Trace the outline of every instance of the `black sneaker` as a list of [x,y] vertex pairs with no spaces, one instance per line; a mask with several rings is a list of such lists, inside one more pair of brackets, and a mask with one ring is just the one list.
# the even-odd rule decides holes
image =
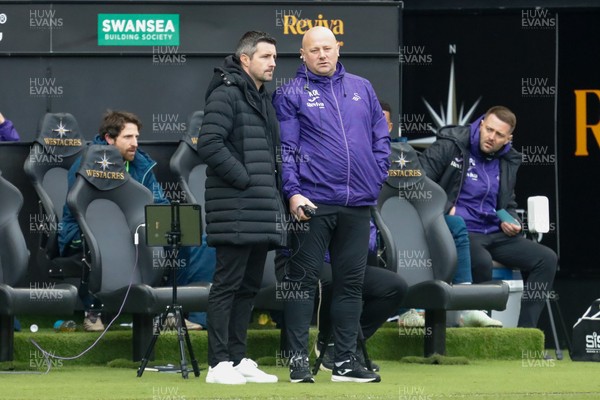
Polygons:
[[[356,357],[359,363],[366,368],[369,369],[365,361],[363,352],[359,349],[356,354]],[[380,370],[380,366],[372,361],[371,362],[371,366],[370,370],[375,372],[379,372]]]
[[351,356],[353,357],[338,367],[338,366],[334,364],[331,381],[334,382],[356,382],[361,383],[376,382],[380,382],[381,380],[380,376],[374,372],[368,370],[357,360],[355,356]]
[[308,357],[299,356],[295,356],[290,359],[289,367],[290,369],[290,382],[295,383],[314,383],[314,379],[309,367],[309,362]]
[[317,358],[319,357],[322,351],[324,351],[324,355],[321,362],[319,369],[322,371],[331,372],[333,368],[334,354],[334,343],[330,343],[326,345],[323,341],[317,341],[315,344],[315,353]]

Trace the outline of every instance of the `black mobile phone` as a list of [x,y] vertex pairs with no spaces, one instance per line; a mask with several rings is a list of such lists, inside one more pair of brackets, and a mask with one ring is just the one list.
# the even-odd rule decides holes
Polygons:
[[298,206],[303,210],[305,216],[310,218],[314,216],[316,213],[316,209],[308,205],[300,205],[302,206]]

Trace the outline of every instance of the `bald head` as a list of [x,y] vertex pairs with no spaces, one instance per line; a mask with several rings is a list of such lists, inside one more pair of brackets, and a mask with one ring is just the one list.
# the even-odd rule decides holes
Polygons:
[[330,29],[319,26],[314,27],[307,31],[303,37],[302,46],[300,50],[301,56],[307,67],[313,74],[324,76],[333,76],[336,70],[339,53],[339,45],[333,33]]

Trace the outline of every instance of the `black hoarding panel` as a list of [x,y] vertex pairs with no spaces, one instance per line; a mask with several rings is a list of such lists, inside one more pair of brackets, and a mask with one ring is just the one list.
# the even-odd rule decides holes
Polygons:
[[108,109],[125,109],[138,113],[144,124],[143,137],[147,140],[178,140],[185,129],[189,113],[204,108],[204,94],[215,67],[221,64],[224,56],[232,52],[242,34],[249,30],[264,30],[276,37],[279,56],[274,81],[266,85],[271,91],[294,77],[303,33],[311,27],[317,25],[330,27],[342,45],[341,58],[348,72],[359,74],[372,81],[378,95],[397,107],[399,95],[398,37],[400,12],[398,3],[354,3],[351,7],[344,3],[310,4],[305,3],[265,4],[170,4],[118,3],[104,4],[87,2],[51,4],[0,4],[0,13],[5,21],[0,26],[3,38],[0,42],[0,88],[0,110],[14,121],[21,133],[22,140],[29,141],[35,137],[37,122],[45,111],[70,112],[78,118],[85,137],[90,140],[96,132],[102,113]]
[[563,256],[560,264],[577,276],[599,277],[600,269],[595,251],[598,247],[598,227],[600,223],[600,210],[596,188],[600,179],[600,75],[597,70],[600,63],[600,54],[596,40],[600,35],[600,26],[596,23],[600,15],[600,10],[588,10],[584,12],[569,12],[561,13],[559,27],[560,36],[559,47],[560,51],[559,64],[558,140],[559,160],[558,178],[560,195],[560,227],[562,234],[561,245]]
[[241,36],[247,30],[262,30],[270,33],[278,39],[278,52],[298,52],[302,35],[313,26],[326,26],[334,32],[346,52],[365,53],[398,53],[397,32],[400,5],[391,3],[356,3],[351,6],[341,3],[297,3],[232,5],[222,4],[146,4],[139,3],[115,4],[0,4],[1,10],[8,20],[2,26],[4,37],[1,47],[1,52],[20,53],[42,52],[65,53],[151,53],[153,46],[177,46],[180,52],[191,53],[230,53]]
[[550,199],[551,231],[544,236],[543,243],[557,250],[557,196],[555,176],[556,160],[555,136],[556,56],[556,35],[557,15],[548,9],[524,10],[481,12],[468,11],[415,15],[405,19],[400,57],[402,64],[402,111],[399,117],[400,131],[416,145],[429,142],[438,126],[449,124],[468,124],[484,114],[489,107],[496,105],[506,105],[514,111],[518,120],[512,144],[523,156],[516,189],[518,205],[526,209],[528,196],[545,195]]

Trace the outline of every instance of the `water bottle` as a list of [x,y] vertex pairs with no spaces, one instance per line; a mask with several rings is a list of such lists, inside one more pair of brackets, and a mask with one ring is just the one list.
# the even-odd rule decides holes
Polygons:
[[72,320],[62,321],[64,320],[57,320],[54,324],[54,328],[56,332],[74,332],[76,329],[76,323]]

